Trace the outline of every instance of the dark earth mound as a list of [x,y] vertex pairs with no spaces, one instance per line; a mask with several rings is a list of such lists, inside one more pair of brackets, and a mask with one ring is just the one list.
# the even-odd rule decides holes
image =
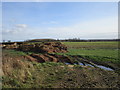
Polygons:
[[61,43],[59,42],[48,42],[44,43],[40,43],[35,44],[33,43],[34,44],[30,43],[16,44],[18,43],[9,44],[5,45],[7,44],[4,45],[3,43],[3,48],[8,49],[14,49],[26,52],[32,52],[47,53],[57,53],[55,52],[60,53],[68,52],[67,51],[67,47]]

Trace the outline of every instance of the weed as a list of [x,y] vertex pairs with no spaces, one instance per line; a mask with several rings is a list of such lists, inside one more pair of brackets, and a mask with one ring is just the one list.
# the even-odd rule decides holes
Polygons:
[[81,69],[83,68],[79,65],[74,65],[74,69]]

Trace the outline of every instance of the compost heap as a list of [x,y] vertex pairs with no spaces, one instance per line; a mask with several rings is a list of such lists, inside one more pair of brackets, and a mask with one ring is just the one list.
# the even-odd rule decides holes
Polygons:
[[59,42],[45,42],[47,43],[42,43],[38,44],[40,43],[35,44],[33,43],[34,44],[30,43],[24,43],[19,45],[17,44],[7,45],[3,45],[4,47],[2,48],[9,49],[15,49],[21,51],[28,52],[32,52],[47,53],[62,53],[67,52],[67,47],[61,43]]
[[46,53],[62,53],[67,52],[67,47],[59,42],[47,42],[49,43],[35,44],[23,44],[18,47],[17,50],[29,52],[27,51],[32,52]]

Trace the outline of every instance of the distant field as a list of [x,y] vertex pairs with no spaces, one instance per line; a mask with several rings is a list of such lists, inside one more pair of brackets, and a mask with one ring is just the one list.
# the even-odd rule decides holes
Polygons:
[[[63,44],[67,45],[68,49],[69,52],[65,54],[74,55],[80,55],[84,56],[97,57],[95,56],[102,58],[104,62],[104,56],[105,57],[111,58],[112,59],[107,59],[109,61],[113,60],[111,61],[113,61],[114,58],[116,63],[117,60],[118,62],[118,50],[119,52],[118,46],[118,42],[112,41],[114,42],[63,42]],[[105,60],[106,62],[106,58]]]
[[106,49],[108,50],[104,49],[69,49],[69,53],[67,54],[76,55],[89,55],[100,56],[109,57],[118,58],[118,50]]
[[118,47],[118,42],[116,41],[111,42],[105,41],[107,42],[63,42],[63,44],[67,45],[69,49],[70,48],[79,49],[83,48],[88,49],[117,49]]

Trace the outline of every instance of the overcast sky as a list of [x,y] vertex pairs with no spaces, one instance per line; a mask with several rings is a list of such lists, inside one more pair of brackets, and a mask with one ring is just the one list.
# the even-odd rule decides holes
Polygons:
[[4,2],[2,5],[2,36],[4,40],[13,40],[11,41],[18,40],[37,39],[44,38],[63,39],[72,38],[91,39],[114,39],[118,38],[118,3],[116,2],[67,2],[15,2]]

